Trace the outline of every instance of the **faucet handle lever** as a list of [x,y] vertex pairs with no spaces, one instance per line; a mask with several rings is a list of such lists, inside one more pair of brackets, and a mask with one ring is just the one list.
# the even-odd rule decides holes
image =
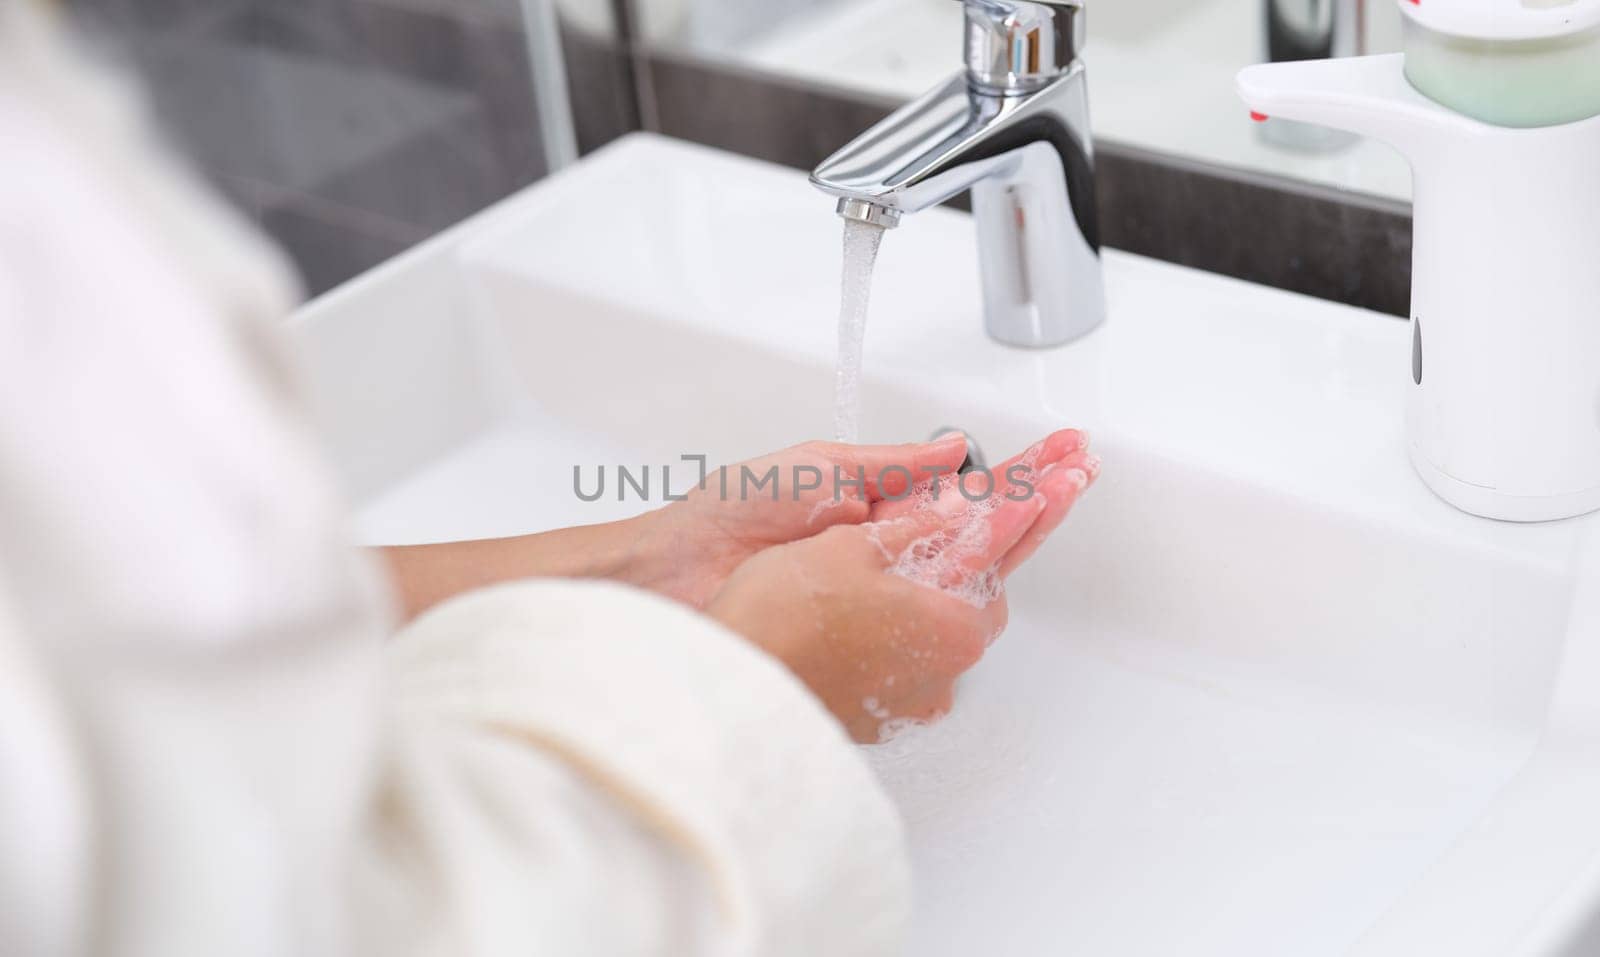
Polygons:
[[1085,35],[1084,0],[962,0],[965,7],[965,55],[969,80],[976,89],[999,94],[1034,91],[1069,70],[1077,60]]

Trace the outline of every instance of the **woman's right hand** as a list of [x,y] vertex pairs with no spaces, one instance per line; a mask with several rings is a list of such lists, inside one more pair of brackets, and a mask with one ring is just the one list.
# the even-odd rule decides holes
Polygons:
[[1016,500],[997,491],[988,505],[976,506],[948,486],[936,501],[900,511],[883,521],[835,526],[811,538],[764,550],[742,564],[713,597],[705,611],[782,661],[815,693],[858,742],[877,742],[889,721],[930,721],[952,708],[955,680],[978,661],[1006,624],[1007,604],[999,583],[1056,527],[1098,470],[1092,456],[1085,463],[1053,465],[1033,479],[1034,493]]

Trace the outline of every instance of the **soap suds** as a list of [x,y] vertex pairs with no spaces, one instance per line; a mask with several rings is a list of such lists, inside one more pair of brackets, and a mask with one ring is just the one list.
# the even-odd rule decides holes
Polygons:
[[912,718],[895,718],[884,721],[879,727],[878,737],[875,743],[880,746],[889,744],[915,730],[927,727],[929,722]]
[[925,587],[938,589],[976,608],[984,608],[1000,598],[1005,589],[996,565],[976,570],[971,567],[972,558],[985,552],[991,541],[990,518],[1001,501],[998,492],[974,501],[965,497],[957,486],[958,477],[947,476],[935,487],[932,482],[919,485],[913,493],[914,513],[920,513],[935,508],[951,511],[950,519],[943,528],[915,540],[896,555],[884,544],[877,527],[869,528],[869,535],[889,563],[888,572]]

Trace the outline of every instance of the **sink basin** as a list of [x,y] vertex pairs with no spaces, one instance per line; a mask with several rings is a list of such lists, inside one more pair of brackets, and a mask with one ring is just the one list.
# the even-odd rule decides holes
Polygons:
[[[1103,328],[1062,350],[1019,352],[984,338],[971,220],[942,208],[911,217],[883,243],[865,354],[864,439],[901,442],[954,423],[999,455],[1063,424],[1090,428],[1106,471],[1067,526],[1010,585],[1013,625],[962,685],[952,717],[867,752],[907,819],[918,903],[912,954],[1278,955],[1591,953],[1600,901],[1600,555],[1594,519],[1537,526],[1503,525],[1463,515],[1428,494],[1406,463],[1401,413],[1409,370],[1409,331],[1401,321],[1106,250],[1110,318]],[[841,225],[801,173],[638,133],[309,306],[295,319],[320,414],[368,542],[391,543],[505,535],[638,512],[641,501],[579,501],[572,470],[676,463],[686,453],[728,463],[829,431]]]

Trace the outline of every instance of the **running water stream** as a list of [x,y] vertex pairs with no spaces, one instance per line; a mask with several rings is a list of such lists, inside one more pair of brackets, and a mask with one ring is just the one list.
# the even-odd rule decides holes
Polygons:
[[844,223],[842,287],[839,333],[839,360],[836,374],[834,419],[835,437],[839,442],[854,443],[859,441],[861,407],[860,388],[863,345],[873,271],[884,231],[884,227],[847,219]]
[[[981,569],[969,567],[974,556],[983,555],[991,540],[990,518],[1000,503],[992,493],[975,500],[958,491],[955,476],[945,476],[936,490],[930,481],[914,490],[914,509],[939,508],[941,490],[948,519],[943,527],[892,554],[882,543],[876,526],[870,527],[869,536],[884,552],[886,571],[924,587],[940,590],[980,610],[999,598],[1004,588],[997,566]],[[835,434],[838,442],[855,444],[859,441],[861,410],[861,379],[864,337],[874,270],[885,227],[848,219],[844,222],[842,284],[834,418]],[[923,725],[921,720],[897,718],[875,697],[866,697],[861,704],[869,716],[881,720],[879,742],[888,742]],[[1022,458],[1031,467],[1043,445],[1030,449]],[[886,760],[893,761],[908,753],[903,747]]]

